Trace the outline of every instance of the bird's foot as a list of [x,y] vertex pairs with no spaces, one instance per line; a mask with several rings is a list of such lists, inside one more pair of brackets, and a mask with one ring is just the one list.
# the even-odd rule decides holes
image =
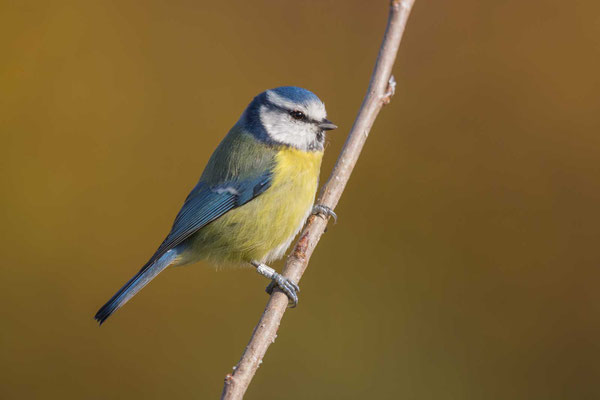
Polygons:
[[312,214],[313,214],[321,216],[326,219],[331,216],[334,220],[334,223],[337,223],[337,214],[329,207],[323,205],[317,204],[313,206]]
[[298,285],[282,275],[278,273],[272,268],[263,263],[252,261],[251,264],[256,268],[257,272],[271,280],[271,283],[266,287],[266,292],[271,295],[273,291],[277,286],[283,293],[285,293],[289,300],[289,307],[292,308],[296,307],[298,303],[298,293],[300,289]]

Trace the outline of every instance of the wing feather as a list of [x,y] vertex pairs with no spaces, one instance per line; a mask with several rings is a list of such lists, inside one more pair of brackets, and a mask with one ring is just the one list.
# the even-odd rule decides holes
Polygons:
[[255,178],[238,181],[231,181],[212,186],[201,180],[188,196],[182,208],[176,217],[171,231],[152,257],[143,267],[142,271],[169,250],[180,244],[200,229],[229,211],[245,204],[266,191],[271,186],[272,173],[270,170]]

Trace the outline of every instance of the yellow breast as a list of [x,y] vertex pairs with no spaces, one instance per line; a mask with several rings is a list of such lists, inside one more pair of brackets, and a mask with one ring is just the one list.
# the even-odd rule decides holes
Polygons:
[[282,257],[310,213],[315,197],[323,152],[309,152],[288,148],[281,148],[277,153],[271,186],[262,194],[248,203],[229,212],[203,229],[201,252],[203,256],[217,262],[247,262],[253,260],[267,262]]
[[271,188],[284,187],[290,190],[300,192],[306,192],[300,188],[310,189],[313,199],[316,192],[319,174],[323,152],[308,152],[290,148],[284,148],[277,153],[276,158],[276,166],[274,170],[273,180]]

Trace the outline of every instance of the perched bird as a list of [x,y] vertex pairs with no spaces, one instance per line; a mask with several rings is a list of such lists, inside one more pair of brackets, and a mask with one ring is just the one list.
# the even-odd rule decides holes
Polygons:
[[101,324],[167,267],[179,266],[204,260],[220,263],[249,263],[261,274],[272,280],[267,290],[271,291],[276,285],[288,296],[291,306],[296,306],[298,286],[265,264],[281,258],[311,212],[336,215],[325,206],[313,206],[324,148],[325,132],[338,127],[328,120],[323,102],[313,92],[297,87],[280,87],[263,92],[255,97],[211,156],[198,182],[186,199],[174,222],[170,232],[154,254],[138,273],[123,286],[95,315],[95,319]]

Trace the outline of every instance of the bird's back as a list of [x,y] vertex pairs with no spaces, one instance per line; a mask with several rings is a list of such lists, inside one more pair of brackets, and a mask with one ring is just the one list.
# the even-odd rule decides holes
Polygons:
[[240,127],[239,121],[229,132],[212,154],[201,176],[200,181],[212,185],[218,185],[233,179],[238,180],[251,179],[264,173],[264,171],[272,169],[274,166],[277,149],[262,142],[256,140],[251,134]]

